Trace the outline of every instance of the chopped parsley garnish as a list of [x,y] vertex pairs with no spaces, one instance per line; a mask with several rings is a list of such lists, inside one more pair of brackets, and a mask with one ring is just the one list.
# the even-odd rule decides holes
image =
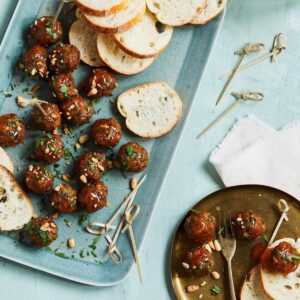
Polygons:
[[100,96],[99,98],[95,98],[90,101],[91,104],[94,105],[100,102],[101,100]]
[[268,236],[269,235],[264,234],[262,237],[263,241],[268,245],[270,240]]
[[89,222],[90,218],[90,216],[88,215],[80,215],[78,221],[78,225],[82,226],[85,222]]
[[64,151],[64,158],[65,160],[69,160],[71,157],[72,159],[75,163],[75,159],[71,151],[67,148],[65,148]]
[[48,21],[46,25],[46,29],[45,29],[47,34],[51,36],[54,40],[55,39],[57,38],[57,34],[55,31],[54,33],[52,29],[53,25],[53,23],[54,22],[50,21],[49,22]]
[[200,213],[200,212],[192,208],[191,210],[190,208],[190,212],[195,213],[193,214],[199,215]]
[[127,148],[126,146],[126,151],[129,157],[131,158],[135,158],[137,157],[137,153],[135,152],[133,147],[132,146],[128,146]]
[[54,164],[54,169],[55,175],[58,179],[60,177],[61,173],[61,171],[57,168],[59,168],[59,164]]
[[69,257],[64,253],[57,252],[56,251],[55,256],[61,257],[59,258],[69,259]]
[[215,285],[211,288],[211,291],[212,295],[219,295],[221,292],[221,288],[219,286]]
[[63,84],[60,88],[59,91],[61,93],[66,97],[70,96],[69,95],[68,93],[69,87]]
[[98,237],[94,238],[92,244],[91,243],[88,247],[94,250],[96,249],[96,246],[100,239],[101,238]]

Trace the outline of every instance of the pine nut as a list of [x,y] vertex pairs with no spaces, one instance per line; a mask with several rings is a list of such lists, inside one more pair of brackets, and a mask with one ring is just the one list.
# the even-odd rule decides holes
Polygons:
[[111,206],[110,202],[107,201],[105,205],[107,206],[105,207],[110,207]]
[[69,227],[73,226],[71,225],[73,224],[69,221],[65,224]]
[[80,144],[82,144],[86,143],[89,139],[89,135],[87,134],[80,136],[78,141],[79,141]]
[[138,182],[137,178],[132,178],[130,184],[132,190],[136,188],[134,187],[136,187]]
[[85,185],[87,183],[87,179],[85,175],[82,175],[81,174],[80,179]]
[[203,294],[200,294],[199,297],[199,299],[202,299],[203,298]]
[[208,245],[210,244],[205,244],[205,248],[208,252],[212,253],[212,250],[210,246]]
[[81,146],[78,142],[77,144],[76,142],[75,147],[77,150],[80,149]]
[[67,242],[68,247],[70,248],[74,248],[75,246],[75,242],[73,238],[69,238]]
[[58,186],[54,188],[55,191],[59,191],[61,187],[60,186],[59,184]]
[[182,266],[186,269],[189,269],[189,264],[185,263],[187,262],[182,262]]
[[211,275],[212,277],[217,280],[220,278],[220,274],[218,272],[214,271],[211,273]]
[[221,252],[222,248],[218,240],[215,240],[214,242],[215,250],[219,252],[220,250]]
[[204,281],[199,285],[202,287],[204,287],[206,285],[206,281]]
[[208,243],[211,249],[215,251],[215,247],[213,241],[211,241]]
[[199,285],[190,285],[186,287],[186,291],[189,293],[195,292],[195,291],[199,290],[200,286],[199,288]]

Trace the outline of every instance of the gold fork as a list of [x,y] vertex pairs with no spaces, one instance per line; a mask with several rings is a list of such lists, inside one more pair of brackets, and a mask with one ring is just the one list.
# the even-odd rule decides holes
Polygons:
[[226,214],[224,211],[224,226],[225,227],[221,228],[221,214],[219,210],[219,230],[218,234],[220,243],[222,248],[222,253],[227,262],[228,272],[230,287],[231,298],[232,300],[236,300],[236,298],[233,279],[232,268],[232,259],[235,253],[236,249],[236,240],[234,235],[234,231],[232,229],[231,217],[231,213],[229,211],[229,219],[231,231],[231,234],[229,233]]

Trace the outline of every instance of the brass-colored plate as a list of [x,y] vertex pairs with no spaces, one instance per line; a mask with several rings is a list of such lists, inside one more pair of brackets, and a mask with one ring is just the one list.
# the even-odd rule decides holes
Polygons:
[[[206,197],[196,204],[193,208],[199,211],[210,211],[218,220],[218,214],[215,207],[220,207],[222,212],[227,212],[231,211],[232,215],[241,212],[250,210],[259,214],[264,218],[266,225],[266,234],[270,237],[280,216],[277,207],[278,200],[282,198],[286,200],[290,207],[288,214],[289,218],[289,222],[284,222],[276,238],[277,239],[287,237],[295,238],[300,237],[300,202],[290,195],[277,189],[265,186],[255,185],[244,185],[224,189],[216,192]],[[230,299],[229,288],[229,284],[227,278],[227,270],[226,263],[220,252],[214,252],[215,265],[214,270],[220,273],[221,277],[218,281],[209,276],[197,278],[193,278],[185,272],[182,263],[188,250],[198,245],[188,239],[185,234],[183,227],[184,219],[180,225],[175,235],[172,246],[171,259],[171,278],[173,287],[178,299],[195,299],[199,300],[199,295],[203,293],[203,299]],[[238,241],[237,248],[233,261],[233,273],[235,284],[236,294],[239,295],[241,286],[246,274],[256,264],[251,257],[251,249],[258,241],[251,242],[247,241]],[[186,286],[193,284],[199,285],[206,280],[206,285],[193,293],[189,293],[185,292]],[[210,290],[214,285],[218,285],[221,289],[221,294],[217,296],[211,294]]]

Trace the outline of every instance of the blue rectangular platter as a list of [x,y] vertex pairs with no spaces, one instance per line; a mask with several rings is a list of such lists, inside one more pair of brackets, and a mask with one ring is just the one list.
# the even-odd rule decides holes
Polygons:
[[[170,165],[193,103],[196,102],[195,95],[216,37],[225,16],[221,15],[206,26],[199,27],[187,26],[176,28],[170,45],[156,60],[153,65],[141,74],[133,76],[116,76],[119,86],[112,97],[102,99],[100,103],[95,104],[96,113],[92,120],[112,116],[121,122],[124,134],[120,144],[124,144],[128,141],[136,141],[142,144],[150,153],[150,164],[146,171],[148,178],[138,193],[135,200],[141,207],[141,211],[134,223],[137,245],[140,249],[156,205]],[[114,265],[108,257],[105,250],[107,246],[105,239],[101,237],[96,246],[93,256],[91,246],[94,238],[84,230],[85,223],[80,225],[78,221],[82,211],[71,215],[62,215],[56,221],[59,227],[59,238],[51,245],[51,249],[35,249],[19,241],[19,233],[0,234],[0,256],[27,266],[58,276],[71,280],[95,286],[105,286],[117,284],[124,280],[129,274],[134,264],[134,260],[128,237],[122,234],[118,242],[118,247],[124,259],[121,265]],[[126,130],[124,121],[117,113],[116,106],[111,103],[110,98],[116,99],[121,92],[129,88],[146,82],[164,80],[177,90],[183,100],[183,117],[175,129],[169,134],[161,138],[153,140],[145,140],[137,137]],[[46,15],[52,15],[57,2],[53,0],[20,0],[14,14],[0,48],[0,93],[1,114],[12,112],[16,113],[27,122],[32,108],[20,109],[16,104],[16,96],[21,95],[30,97],[27,93],[36,83],[19,72],[17,66],[19,60],[27,45],[26,31],[36,18]],[[127,174],[125,178],[119,171],[113,170],[102,179],[107,184],[109,191],[108,201],[112,204],[109,208],[105,208],[91,215],[91,221],[106,222],[129,192],[129,180],[133,175]],[[25,144],[7,150],[15,165],[15,175],[18,181],[22,184],[24,173],[29,163],[29,157],[32,153],[34,138],[40,136],[42,132],[28,131]],[[77,128],[73,128],[73,137],[63,135],[66,147],[73,153],[75,159],[82,151],[86,151],[91,148],[85,145],[77,153],[74,149],[74,145],[79,136],[88,132],[90,124]],[[46,199],[42,199],[33,195],[29,195],[32,200],[35,214],[44,215],[50,212],[45,209]],[[74,74],[77,84],[85,77],[90,68],[83,64]],[[62,173],[70,173],[73,166],[72,160],[61,159],[59,168]],[[43,87],[39,94],[40,98],[50,101],[54,100],[45,83],[41,83]],[[66,34],[70,25],[70,17],[62,14],[60,19],[63,23]],[[72,249],[67,249],[66,242],[70,236],[76,240],[76,247]],[[66,226],[66,220],[74,224],[70,228]],[[55,184],[59,183],[60,179],[55,179]]]

